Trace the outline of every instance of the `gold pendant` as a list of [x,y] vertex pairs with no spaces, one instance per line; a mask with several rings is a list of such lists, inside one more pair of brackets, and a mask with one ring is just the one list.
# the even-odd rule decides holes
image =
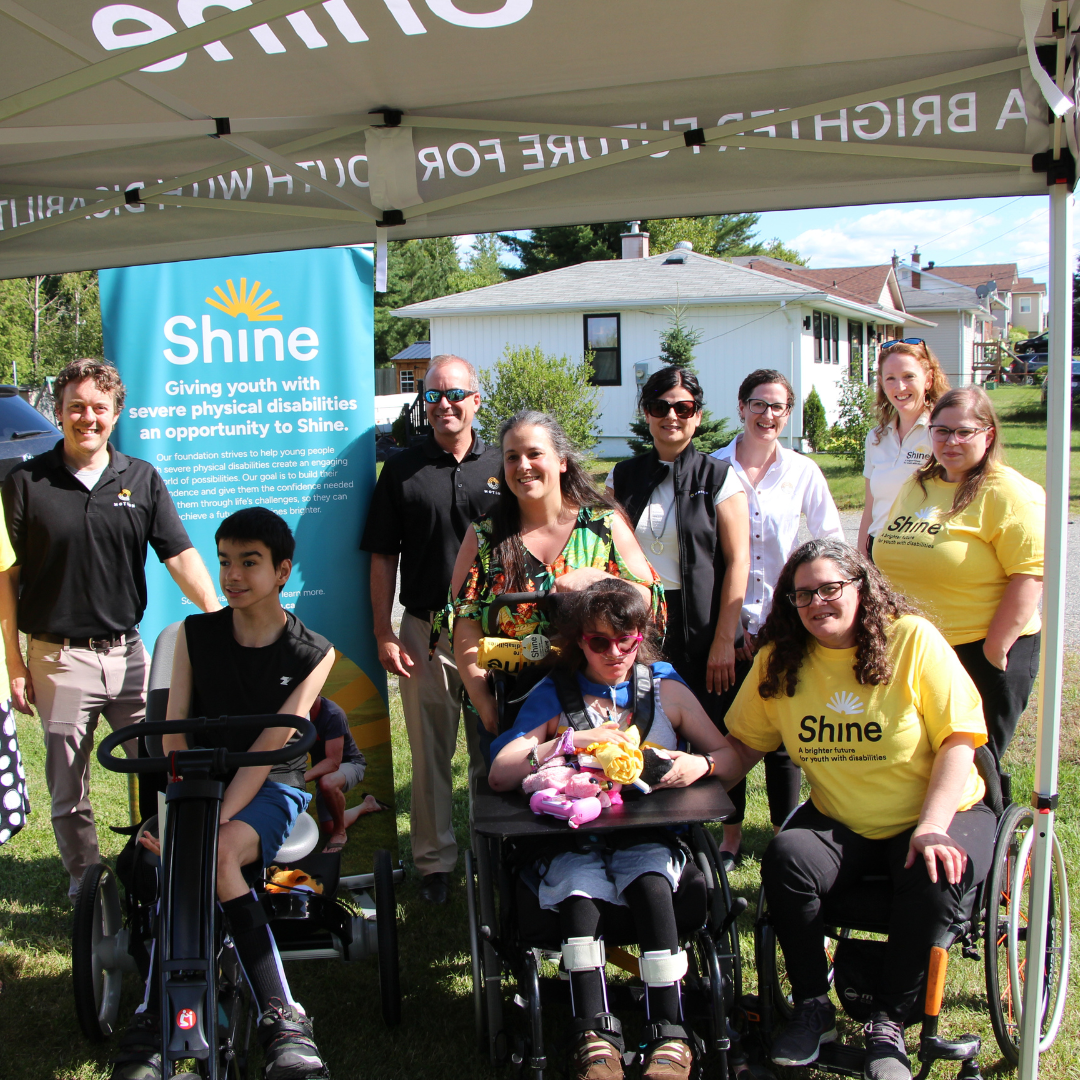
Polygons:
[[651,545],[651,550],[653,553],[658,555],[662,553],[665,545],[659,540],[654,540]]

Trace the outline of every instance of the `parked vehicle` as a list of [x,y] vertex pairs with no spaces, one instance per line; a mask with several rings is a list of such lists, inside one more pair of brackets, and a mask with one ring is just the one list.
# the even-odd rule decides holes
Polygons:
[[63,435],[58,428],[18,395],[17,387],[9,385],[0,385],[0,481],[17,464],[52,448]]
[[[1071,394],[1073,406],[1076,407],[1080,402],[1080,361],[1074,357],[1072,364],[1072,373]],[[1044,407],[1047,403],[1048,391],[1044,381],[1041,396],[1041,401]]]

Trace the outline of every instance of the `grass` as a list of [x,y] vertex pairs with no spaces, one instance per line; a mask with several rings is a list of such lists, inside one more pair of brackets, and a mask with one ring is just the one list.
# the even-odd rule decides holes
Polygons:
[[[374,962],[311,961],[288,965],[295,993],[316,1018],[316,1034],[336,1076],[369,1080],[489,1079],[494,1073],[474,1047],[465,892],[459,867],[447,906],[435,909],[419,900],[416,878],[408,858],[409,752],[396,689],[391,696],[398,834],[408,876],[397,895],[403,996],[403,1025],[389,1032],[380,1021],[377,967]],[[30,825],[0,850],[0,1075],[15,1080],[105,1080],[114,1044],[88,1045],[78,1032],[71,993],[69,947],[71,911],[66,899],[66,881],[56,853],[48,815],[38,722],[23,718],[18,724],[34,808]],[[1061,790],[1065,795],[1056,823],[1071,866],[1080,866],[1080,820],[1074,794],[1080,789],[1080,658],[1069,657],[1061,745]],[[988,1077],[1004,1073],[986,1014],[982,966],[960,958],[954,950],[942,1029],[945,1034],[974,1030],[983,1039],[982,1065]],[[760,770],[752,773],[744,846],[749,855],[733,875],[732,885],[754,908],[759,882],[760,857],[771,835]],[[92,788],[105,858],[114,860],[122,842],[106,826],[127,822],[127,794],[125,780],[94,767]],[[1054,1047],[1042,1059],[1042,1075],[1050,1080],[1075,1078],[1080,1057],[1080,1035],[1075,1028],[1080,996],[1074,988],[1063,1028]],[[1023,719],[1010,755],[1018,799],[1026,799],[1031,787],[1034,732],[1033,709]],[[454,762],[455,827],[462,852],[469,845],[464,739]],[[751,915],[745,915],[740,924],[745,991],[754,991]],[[130,976],[122,1008],[125,1018],[137,1003],[138,986]],[[954,1076],[953,1069],[939,1065],[934,1076]],[[520,1016],[506,997],[511,1023]],[[1080,919],[1074,882],[1073,919]]]

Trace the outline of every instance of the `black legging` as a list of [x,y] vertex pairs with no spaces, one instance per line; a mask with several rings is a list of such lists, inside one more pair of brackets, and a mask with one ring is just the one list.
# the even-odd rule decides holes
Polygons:
[[[661,874],[647,873],[634,880],[625,890],[624,894],[633,914],[635,926],[642,951],[659,950],[675,952],[679,946],[671,885]],[[604,902],[581,896],[570,896],[558,904],[563,941],[573,937],[602,937],[603,910],[609,906]],[[570,973],[575,1018],[588,1020],[605,1011],[600,970]],[[647,989],[646,1011],[650,1022],[680,1023],[678,986]]]

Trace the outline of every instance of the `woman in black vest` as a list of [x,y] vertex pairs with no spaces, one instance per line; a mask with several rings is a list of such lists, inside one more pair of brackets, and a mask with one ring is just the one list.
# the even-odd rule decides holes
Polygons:
[[627,513],[643,551],[663,581],[668,604],[668,628],[663,650],[718,727],[722,727],[723,708],[721,694],[736,685],[736,643],[741,634],[740,616],[749,570],[749,520],[746,494],[730,466],[697,450],[692,441],[702,419],[703,393],[694,372],[670,365],[654,373],[643,386],[638,404],[646,417],[654,449],[616,465],[607,479],[608,488]]

